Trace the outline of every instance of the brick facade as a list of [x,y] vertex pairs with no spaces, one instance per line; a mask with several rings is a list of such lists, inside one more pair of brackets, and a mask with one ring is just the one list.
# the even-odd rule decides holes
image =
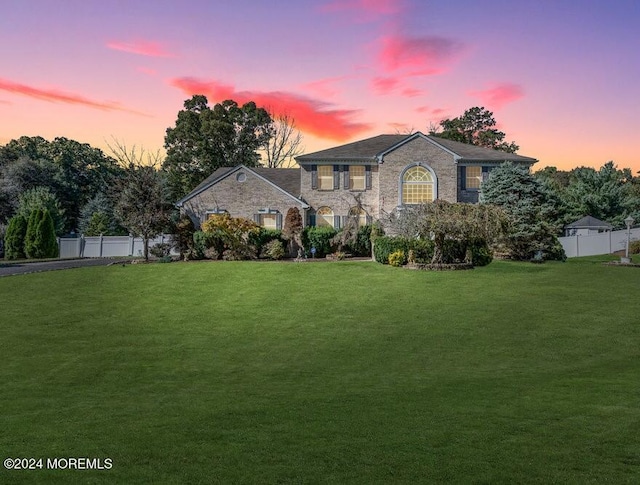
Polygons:
[[[478,202],[479,189],[467,188],[466,167],[481,167],[483,179],[492,168],[508,160],[528,167],[535,163],[535,159],[415,133],[411,135],[383,135],[298,157],[299,170],[237,167],[220,168],[177,204],[184,213],[189,214],[195,222],[204,220],[208,211],[226,211],[233,216],[251,219],[261,211],[277,212],[284,216],[290,207],[299,207],[306,224],[321,207],[329,207],[334,215],[334,226],[340,225],[342,220],[359,201],[370,218],[376,221],[393,212],[402,204],[402,178],[406,170],[418,165],[428,170],[434,179],[434,197],[449,202]],[[345,185],[345,171],[354,166],[365,166],[370,177],[366,190],[354,190]],[[321,166],[330,166],[334,182],[330,190],[319,190],[316,186]],[[477,186],[477,169],[475,179],[469,178]]]
[[207,212],[226,211],[233,217],[241,217],[251,220],[261,211],[268,210],[279,213],[285,216],[289,208],[297,206],[304,215],[305,203],[298,201],[269,182],[258,176],[250,170],[241,168],[232,171],[226,175],[213,186],[190,198],[182,204],[182,209],[197,225],[206,218]]

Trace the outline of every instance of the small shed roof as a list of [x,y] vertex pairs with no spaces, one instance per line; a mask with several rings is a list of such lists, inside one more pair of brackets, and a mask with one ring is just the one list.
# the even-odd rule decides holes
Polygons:
[[601,220],[591,216],[586,216],[572,223],[567,225],[566,228],[571,229],[606,229],[611,230],[613,229],[613,225]]

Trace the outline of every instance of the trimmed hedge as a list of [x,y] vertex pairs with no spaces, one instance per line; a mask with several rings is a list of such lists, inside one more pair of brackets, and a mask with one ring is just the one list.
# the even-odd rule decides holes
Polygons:
[[318,227],[308,226],[303,230],[303,244],[307,252],[308,256],[311,256],[311,248],[315,247],[316,251],[315,256],[317,258],[321,258],[334,252],[334,248],[331,241],[338,232],[333,228],[328,226],[322,226]]
[[[432,259],[434,251],[434,244],[432,240],[406,238],[402,237],[382,236],[375,239],[374,246],[376,261],[383,264],[389,264],[389,256],[393,253],[400,251],[405,254],[403,264],[408,263],[409,252],[412,251],[415,263],[422,264],[429,264]],[[466,255],[466,249],[471,251],[472,264],[475,266],[484,266],[490,263],[493,259],[493,255],[485,240],[477,240],[465,245],[465,242],[454,240],[446,240],[443,249],[445,261],[448,264],[464,262]]]
[[406,264],[409,251],[412,251],[416,262],[419,263],[426,263],[430,262],[433,255],[433,243],[431,240],[417,239],[413,239],[396,236],[380,236],[374,240],[375,261],[384,264],[388,264],[390,255],[398,251],[404,252],[404,260],[402,264]]

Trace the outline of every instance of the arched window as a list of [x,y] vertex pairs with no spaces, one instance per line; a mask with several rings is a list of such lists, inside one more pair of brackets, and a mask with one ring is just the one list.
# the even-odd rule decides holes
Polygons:
[[402,177],[402,204],[419,204],[427,202],[432,202],[435,198],[435,188],[434,177],[432,173],[424,167],[420,166],[413,166],[405,171]]
[[320,227],[321,226],[327,226],[334,227],[334,214],[331,208],[324,206],[326,207],[320,207],[316,212],[316,226]]
[[363,226],[367,224],[367,215],[365,210],[361,208],[356,207],[352,207],[349,211],[349,216],[352,217],[358,217],[359,222],[357,223],[361,226]]

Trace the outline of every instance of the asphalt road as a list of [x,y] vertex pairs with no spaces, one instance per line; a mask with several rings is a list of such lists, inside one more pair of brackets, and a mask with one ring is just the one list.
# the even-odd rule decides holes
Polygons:
[[86,258],[84,259],[68,259],[52,261],[42,262],[14,263],[0,263],[0,277],[38,272],[58,270],[92,266],[105,266],[113,263],[117,263],[118,259],[106,258]]

